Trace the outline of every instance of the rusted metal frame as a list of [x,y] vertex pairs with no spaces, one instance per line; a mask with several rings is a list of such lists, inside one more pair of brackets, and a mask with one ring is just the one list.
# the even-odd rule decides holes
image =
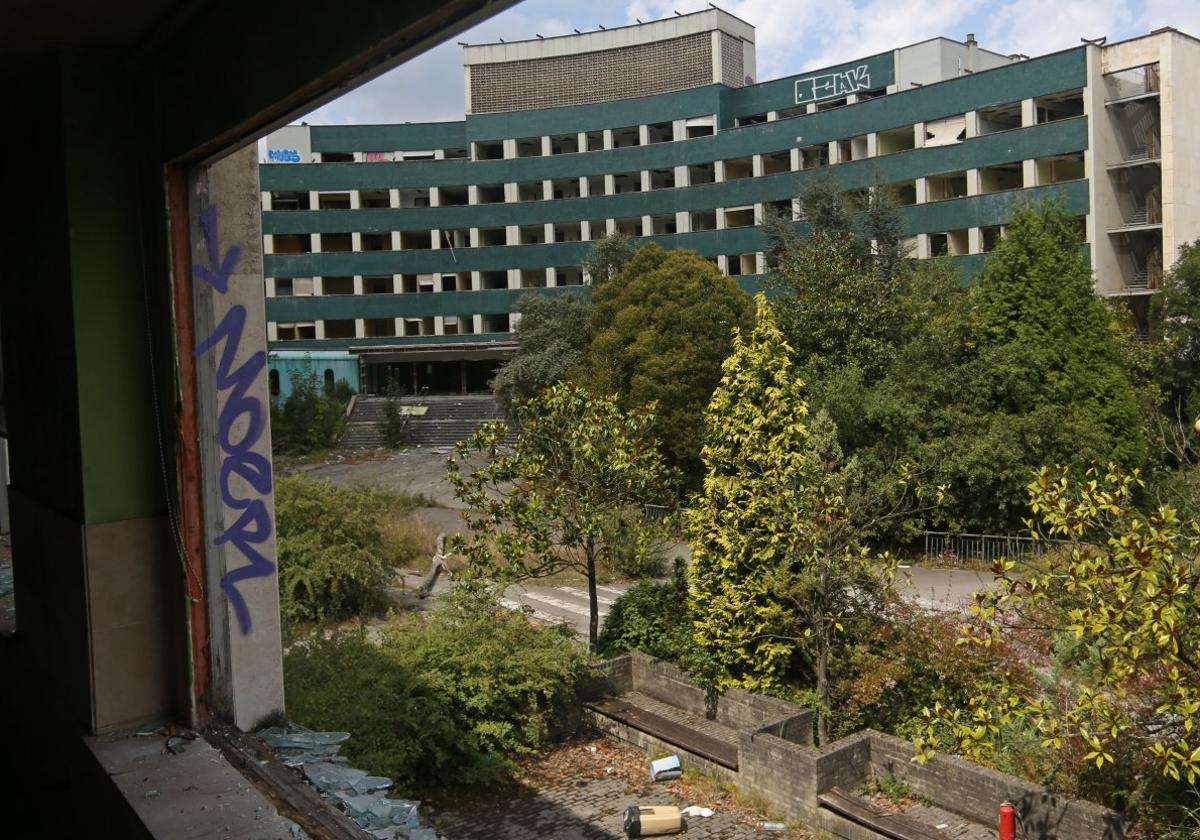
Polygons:
[[179,387],[176,426],[176,470],[185,571],[185,587],[188,600],[191,662],[192,727],[199,729],[205,727],[211,719],[211,667],[209,614],[202,502],[202,474],[200,461],[197,378],[193,353],[195,342],[190,226],[186,167],[180,164],[168,164],[165,169],[173,300],[173,317],[176,340],[176,363]]

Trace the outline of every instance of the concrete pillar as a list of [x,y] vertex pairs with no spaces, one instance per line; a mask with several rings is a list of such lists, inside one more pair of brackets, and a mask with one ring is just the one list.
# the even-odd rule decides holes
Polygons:
[[981,186],[981,173],[979,169],[970,169],[966,171],[967,189],[967,196],[973,196],[980,195],[982,191]]
[[555,242],[554,224],[549,222],[545,223],[544,222],[543,237],[544,242],[549,243]]
[[441,207],[440,188],[435,186],[436,187],[431,187],[429,191],[430,207]]
[[[210,648],[216,713],[245,731],[284,717],[281,635],[274,530],[268,377],[261,353],[266,350],[267,332],[262,275],[257,149],[253,144],[198,172],[190,185],[191,261],[220,275],[220,263],[235,245],[242,250],[230,274],[213,282],[198,274],[194,283],[193,302],[197,343],[197,400],[210,631]],[[248,387],[230,381],[237,374],[248,375]]]
[[319,340],[325,339],[325,324],[323,320],[316,320],[314,323],[314,330],[315,338]]
[[362,275],[355,275],[352,280],[353,286],[353,295],[364,295],[364,284]]
[[267,322],[267,338],[268,342],[278,341],[277,324],[274,322]]
[[545,270],[545,285],[548,287],[553,287],[557,285],[556,270],[552,267],[547,267]]
[[754,154],[752,157],[752,173],[753,177],[761,177],[764,173],[763,155],[759,154]]
[[548,156],[552,155],[552,144],[550,136],[543,135],[541,138],[541,152],[543,156]]
[[647,170],[640,170],[640,185],[643,192],[649,191],[652,187],[651,182],[651,173]]
[[676,219],[676,233],[686,233],[690,232],[690,214],[686,211],[679,211],[675,213]]
[[359,190],[351,190],[349,194],[350,198],[350,209],[354,210],[361,209],[361,195]]
[[1026,188],[1037,186],[1037,164],[1036,160],[1026,160],[1022,162],[1023,180],[1023,187]]
[[672,122],[672,135],[673,141],[680,141],[686,139],[686,119],[677,119]]
[[872,132],[867,134],[867,157],[874,157],[879,155],[878,144],[879,136],[877,132]]
[[[610,195],[615,194],[615,175],[611,173],[604,174],[605,192],[606,195]],[[606,129],[607,139],[611,141],[611,131],[607,130]]]
[[587,144],[587,136],[586,132],[578,132],[576,137],[577,145],[577,150],[580,152],[584,152],[588,151]]
[[604,129],[603,131],[604,149],[608,150],[614,148],[613,129]]
[[917,204],[927,203],[928,199],[928,182],[926,178],[922,177],[915,179],[914,183],[915,191],[915,200]]
[[320,296],[324,294],[323,287],[323,278],[315,275],[312,279],[313,284],[312,295],[315,296]]
[[268,298],[276,296],[276,278],[270,277],[265,277],[264,282],[265,294]]
[[930,255],[929,235],[924,233],[916,235],[916,240],[915,257],[919,259],[928,259]]
[[481,271],[470,271],[471,279],[471,290],[477,291],[483,288],[482,287]]
[[1021,104],[1022,122],[1022,127],[1027,127],[1036,125],[1036,109],[1035,100],[1031,98],[1023,100]]
[[643,215],[641,218],[641,231],[643,236],[648,236],[653,235],[653,223],[650,215]]
[[919,122],[914,124],[913,128],[914,132],[914,148],[923,148],[925,145],[926,135],[925,122]]
[[978,254],[982,252],[982,234],[980,228],[976,227],[968,228],[968,252],[971,254]]
[[720,183],[725,181],[725,164],[724,160],[716,160],[714,163],[714,178],[715,182]]
[[792,148],[789,152],[790,161],[789,164],[790,171],[800,171],[802,167],[801,152],[799,148]]
[[965,113],[965,139],[970,139],[979,136],[979,124],[978,111],[972,110]]
[[361,318],[357,318],[355,321],[355,334],[356,338],[365,338],[365,319]]
[[638,126],[639,132],[639,145],[645,146],[650,144],[649,135],[649,126],[645,124],[641,124]]
[[394,251],[398,251],[402,250],[402,240],[400,231],[391,231],[391,249]]
[[352,252],[361,252],[362,248],[361,239],[362,235],[361,232],[356,231],[351,233],[352,239]]

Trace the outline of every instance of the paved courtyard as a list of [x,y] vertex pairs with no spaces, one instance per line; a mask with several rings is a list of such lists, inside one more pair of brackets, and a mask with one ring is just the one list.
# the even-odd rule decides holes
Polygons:
[[711,817],[690,817],[684,837],[694,840],[745,840],[764,837],[801,838],[810,836],[797,830],[763,835],[757,825],[767,817],[739,804],[712,782],[679,780],[665,783],[649,783],[647,756],[639,749],[611,739],[599,737],[568,742],[526,764],[519,787],[489,797],[435,805],[427,814],[448,840],[616,840],[623,837],[622,812],[631,805],[709,806],[714,812]]

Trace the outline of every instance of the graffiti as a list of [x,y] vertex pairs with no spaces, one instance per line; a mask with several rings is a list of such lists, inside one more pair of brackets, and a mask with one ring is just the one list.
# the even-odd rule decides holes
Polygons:
[[[221,346],[216,372],[216,390],[225,397],[218,414],[218,442],[223,455],[218,477],[221,499],[226,507],[239,512],[237,519],[215,538],[214,544],[233,546],[249,563],[224,573],[220,585],[235,613],[243,636],[253,628],[248,606],[237,586],[245,580],[274,575],[276,565],[257,548],[270,539],[273,532],[273,521],[264,498],[272,491],[271,463],[267,457],[253,450],[260,440],[266,427],[267,417],[263,402],[248,392],[266,365],[266,353],[261,349],[234,368],[247,318],[244,305],[234,303],[209,336],[197,345],[193,354],[198,357]],[[222,252],[218,237],[216,207],[208,207],[199,217],[209,266],[193,265],[193,273],[221,295],[226,293],[241,250],[236,244]],[[254,492],[248,497],[236,496],[230,482],[235,475],[243,479]]]
[[830,98],[844,96],[870,87],[870,77],[868,65],[863,64],[849,70],[800,79],[795,82],[795,104],[802,104]]
[[267,154],[267,161],[273,163],[300,163],[301,159],[299,153],[296,149],[268,149]]

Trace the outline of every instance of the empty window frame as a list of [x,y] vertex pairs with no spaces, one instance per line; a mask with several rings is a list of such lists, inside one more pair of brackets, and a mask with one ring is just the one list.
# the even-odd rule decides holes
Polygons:
[[477,201],[479,204],[500,203],[505,202],[505,190],[503,184],[493,184],[491,185],[481,185],[477,187]]
[[1159,92],[1161,87],[1158,62],[1111,73],[1104,75],[1106,87],[1106,97],[1109,101],[1129,99]]
[[467,187],[463,186],[451,186],[447,187],[441,187],[439,191],[439,202],[441,206],[466,206],[469,202],[469,191]]
[[675,175],[673,167],[668,169],[650,170],[649,186],[651,190],[666,189],[674,188],[675,184]]
[[400,246],[402,250],[427,250],[433,248],[432,239],[432,232],[428,230],[420,230],[416,231],[402,231],[400,234]]
[[324,334],[326,339],[351,339],[357,337],[356,330],[356,323],[354,319],[324,320]]
[[444,159],[462,159],[468,157],[467,149],[463,148],[448,148],[443,150]]
[[651,235],[669,235],[677,232],[676,218],[674,214],[665,214],[663,215],[656,215],[651,217]]
[[390,191],[385,189],[378,189],[376,190],[361,190],[359,193],[359,207],[366,209],[390,208]]
[[354,162],[354,154],[349,152],[323,152],[320,156],[322,163],[350,163]]
[[791,156],[790,151],[785,150],[777,152],[762,155],[762,166],[764,175],[772,175],[787,172],[791,170]]
[[673,126],[671,122],[660,122],[647,125],[648,142],[652,144],[665,142],[669,142],[673,140]]
[[1085,176],[1083,157],[1082,153],[1039,158],[1036,162],[1037,181],[1038,185],[1052,184],[1081,179]]
[[352,250],[353,243],[352,234],[348,233],[328,233],[324,234],[320,234],[321,252],[348,252]]
[[480,279],[480,285],[482,289],[507,289],[509,284],[507,271],[500,270],[498,271],[487,271],[481,272]]
[[550,138],[551,154],[553,155],[574,153],[580,151],[578,147],[578,136],[575,134],[567,134],[563,135],[555,135]]
[[966,120],[965,115],[959,115],[938,120],[929,121],[925,123],[925,135],[924,146],[931,147],[950,145],[962,142],[966,137]]
[[690,231],[707,231],[716,229],[716,210],[701,210],[690,213]]
[[361,233],[361,250],[365,252],[368,251],[388,251],[392,249],[392,237],[390,232]]
[[715,134],[715,121],[713,115],[689,118],[685,121],[685,127],[687,139],[693,139],[706,136],[710,136]]
[[472,286],[471,276],[470,272],[460,272],[451,274],[441,274],[441,288],[443,292],[450,291],[469,291]]
[[577,221],[575,222],[569,222],[555,223],[553,227],[554,242],[577,242],[582,240],[582,223]]
[[735,120],[735,126],[738,127],[761,124],[767,122],[767,113],[754,114],[737,117]]
[[542,156],[542,141],[541,137],[530,137],[526,138],[520,138],[515,141],[516,153],[516,157],[520,158],[537,157]]
[[995,249],[1000,240],[1003,236],[1005,226],[999,225],[993,226],[984,226],[980,228],[981,250],[985,254]]
[[469,229],[443,229],[439,233],[442,248],[453,249],[459,249],[471,247]]
[[275,211],[298,210],[310,210],[310,194],[306,191],[289,191],[287,192],[271,192],[271,209]]
[[896,203],[900,206],[908,206],[915,205],[917,200],[916,191],[916,181],[911,181],[899,182],[891,184],[887,187],[890,191]]
[[980,168],[980,193],[984,194],[1023,188],[1023,164],[1019,161]]
[[580,182],[578,178],[568,178],[566,179],[559,179],[551,181],[551,194],[554,199],[578,198],[580,194]]
[[816,103],[816,111],[826,111],[842,107],[849,103],[846,97],[826,100]]
[[749,227],[755,225],[755,215],[753,207],[726,208],[725,215],[725,228]]
[[592,241],[602,238],[607,235],[607,221],[603,219],[599,219],[589,221],[588,232],[588,238]]
[[479,246],[484,247],[503,246],[507,244],[507,229],[503,227],[497,228],[483,228],[479,229]]
[[626,236],[633,237],[639,237],[643,235],[641,217],[631,217],[627,218],[620,218],[615,220],[615,227],[616,231]]
[[757,256],[754,252],[749,254],[729,255],[727,258],[727,274],[730,276],[743,276],[752,275],[757,273]]
[[614,129],[612,130],[613,140],[613,148],[622,148],[640,145],[640,130],[638,126],[631,126]]
[[1041,124],[1081,116],[1084,111],[1083,94],[1081,89],[1035,98],[1035,105],[1036,123]]
[[915,148],[915,128],[910,125],[879,132],[877,136],[877,147],[879,155],[886,155],[908,150]]
[[619,173],[614,175],[614,190],[616,194],[621,194],[641,191],[642,185],[641,171],[637,172]]
[[927,177],[927,201],[933,202],[964,197],[967,195],[967,176],[965,171]]
[[555,269],[555,286],[581,286],[583,282],[583,276],[580,267],[571,266],[569,267],[561,267]]
[[741,158],[731,159],[723,161],[724,181],[733,181],[753,177],[753,160],[750,156]]
[[275,234],[272,238],[272,254],[298,254],[311,252],[311,238],[309,234]]
[[544,226],[540,224],[535,225],[526,225],[518,227],[518,243],[522,245],[528,245],[543,244],[545,240]]
[[343,276],[337,277],[323,277],[321,283],[322,295],[350,295],[354,294],[354,282],[353,277]]
[[328,192],[318,194],[318,208],[322,210],[351,209],[351,196],[349,192]]
[[430,196],[428,188],[404,188],[399,190],[399,208],[422,208],[430,206]]
[[396,320],[393,318],[375,318],[364,320],[364,337],[376,338],[377,337],[392,337],[396,336]]
[[491,160],[500,159],[504,158],[503,143],[500,141],[480,142],[476,141],[474,144],[474,160]]
[[505,333],[510,332],[510,316],[506,313],[499,314],[486,314],[482,316],[482,331],[485,333]]
[[522,269],[519,271],[520,283],[520,288],[524,289],[533,288],[544,288],[546,285],[546,269],[538,268],[536,269]]
[[706,163],[690,165],[687,167],[688,175],[688,184],[692,186],[711,183],[715,182],[715,163]]
[[602,131],[591,131],[585,133],[586,147],[586,151],[599,151],[604,149],[604,132]]
[[829,165],[830,159],[830,148],[828,143],[812,145],[800,148],[800,168],[803,170],[809,170],[818,168]]
[[777,112],[777,119],[787,119],[803,115],[807,112],[807,104],[802,104],[782,109]]
[[521,202],[530,201],[538,201],[543,200],[544,196],[543,185],[541,181],[534,181],[530,182],[521,182],[516,185],[517,189],[517,200]]
[[277,297],[289,297],[293,296],[294,283],[293,278],[274,278],[274,290],[272,296]]
[[381,276],[365,276],[363,279],[363,294],[393,294],[395,291],[395,284],[393,276],[389,275]]
[[982,108],[977,110],[978,126],[977,132],[980,136],[1018,128],[1022,126],[1022,107],[1021,102],[1014,102]]
[[929,234],[930,250],[930,255],[934,257],[947,256],[961,256],[969,253],[969,237],[967,229],[960,229],[939,233]]
[[606,179],[604,175],[594,175],[587,178],[587,187],[589,196],[598,196],[606,194]]

